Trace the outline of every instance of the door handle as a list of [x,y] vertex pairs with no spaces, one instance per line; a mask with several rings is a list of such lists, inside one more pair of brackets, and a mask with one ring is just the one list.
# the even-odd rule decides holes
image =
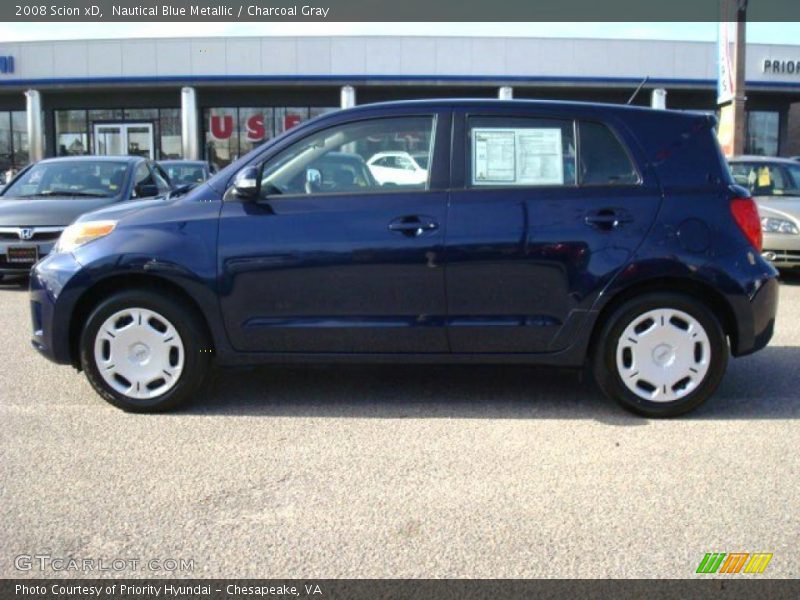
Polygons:
[[590,212],[586,215],[584,220],[587,225],[604,230],[611,230],[617,228],[621,225],[632,221],[631,217],[624,213],[613,209],[602,209]]
[[407,237],[417,237],[426,232],[438,229],[438,223],[430,217],[413,215],[409,216],[399,217],[391,221],[388,226],[389,231],[401,233]]

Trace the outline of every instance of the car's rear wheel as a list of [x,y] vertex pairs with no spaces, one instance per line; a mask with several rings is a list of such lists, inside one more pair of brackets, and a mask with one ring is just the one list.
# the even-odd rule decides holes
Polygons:
[[152,412],[169,410],[190,399],[198,390],[208,370],[210,358],[202,325],[198,317],[172,297],[147,291],[132,290],[117,293],[100,303],[92,312],[85,324],[80,341],[81,364],[91,385],[105,400],[122,409],[135,412]]
[[728,344],[721,325],[711,310],[701,302],[687,295],[671,293],[650,293],[627,301],[616,309],[604,325],[595,349],[593,370],[597,382],[605,394],[633,412],[650,417],[668,417],[680,415],[694,409],[708,399],[717,388],[726,369],[728,357]]

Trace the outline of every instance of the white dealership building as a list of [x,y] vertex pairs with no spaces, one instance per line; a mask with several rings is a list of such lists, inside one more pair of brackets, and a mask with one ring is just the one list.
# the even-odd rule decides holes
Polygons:
[[[716,112],[716,44],[706,42],[548,38],[368,36],[352,37],[272,37],[173,38],[22,42],[0,43],[0,169],[18,168],[40,155],[137,153],[155,158],[202,157],[222,166],[261,142],[304,120],[347,103],[428,97],[493,97],[501,93],[523,98],[625,102],[643,79],[649,77],[634,103],[649,104],[654,89],[663,88],[668,108]],[[749,44],[747,48],[747,152],[769,155],[800,155],[800,46]]]

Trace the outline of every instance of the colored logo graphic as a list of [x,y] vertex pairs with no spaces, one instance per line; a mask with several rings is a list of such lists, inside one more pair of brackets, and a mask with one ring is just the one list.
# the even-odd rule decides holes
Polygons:
[[773,553],[706,553],[704,557],[697,568],[696,573],[709,574],[719,573],[722,574],[736,574],[741,573],[758,574],[763,573],[773,556]]

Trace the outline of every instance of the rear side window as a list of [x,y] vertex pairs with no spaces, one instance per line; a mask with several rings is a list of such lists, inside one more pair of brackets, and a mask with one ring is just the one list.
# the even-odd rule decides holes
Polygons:
[[493,117],[473,117],[468,120],[469,140],[469,185],[473,187],[496,186],[506,187],[513,186],[574,186],[576,182],[576,151],[574,128],[572,120]]
[[608,127],[600,123],[581,121],[578,126],[579,136],[579,177],[581,185],[623,185],[636,184],[640,180],[638,174],[627,153],[619,140]]

